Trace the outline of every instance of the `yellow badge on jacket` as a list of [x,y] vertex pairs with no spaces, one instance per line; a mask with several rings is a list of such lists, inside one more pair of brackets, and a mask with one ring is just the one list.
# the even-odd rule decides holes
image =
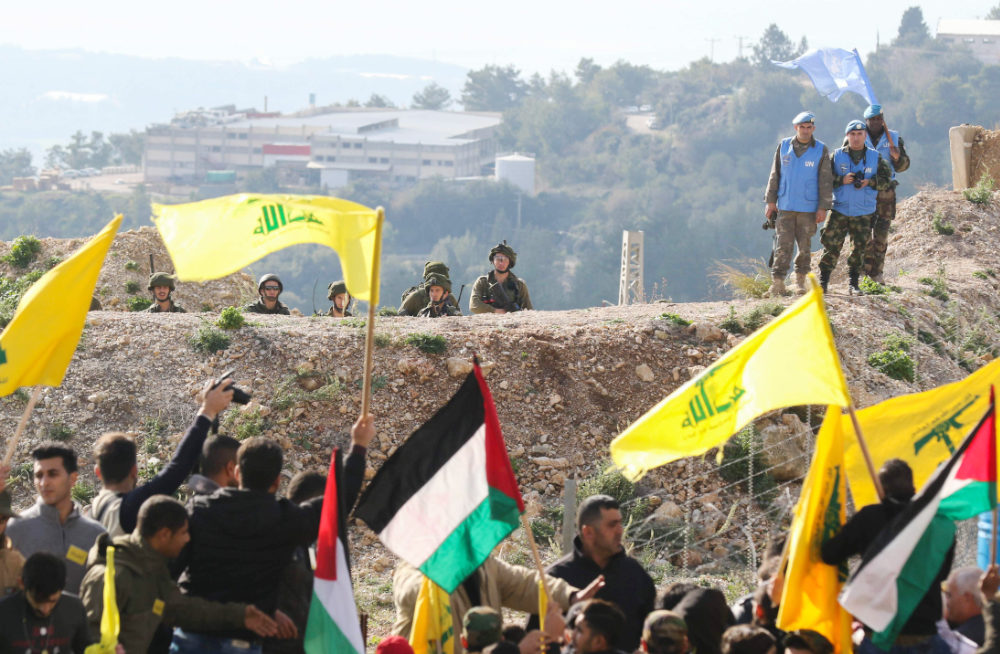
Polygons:
[[156,599],[153,604],[152,611],[155,615],[160,616],[162,615],[165,606],[164,602],[160,599]]
[[86,551],[74,545],[70,545],[66,554],[66,559],[67,559],[79,565],[83,565],[86,563],[87,555]]

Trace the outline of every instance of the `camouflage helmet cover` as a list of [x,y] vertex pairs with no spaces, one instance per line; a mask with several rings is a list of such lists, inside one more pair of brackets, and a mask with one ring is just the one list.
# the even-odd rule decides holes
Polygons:
[[426,281],[430,275],[435,274],[442,275],[447,278],[450,272],[449,267],[444,262],[438,261],[427,261],[424,266],[423,272],[423,276]]
[[643,626],[642,638],[651,648],[659,652],[669,652],[675,654],[683,654],[683,643],[688,631],[686,623],[680,615],[671,611],[663,610],[655,610],[646,617]]
[[480,606],[471,608],[464,614],[462,633],[466,640],[469,648],[481,650],[486,647],[501,640],[502,636],[502,618],[499,612],[490,607]]
[[344,293],[348,295],[348,301],[350,301],[351,297],[344,280],[338,280],[329,284],[328,289],[328,300],[332,301],[336,295]]
[[505,241],[497,245],[490,250],[489,259],[491,264],[495,255],[501,253],[508,257],[510,263],[507,269],[511,269],[515,266],[517,254]]
[[260,293],[264,284],[269,281],[273,281],[278,283],[279,289],[279,295],[283,290],[283,285],[280,279],[276,274],[270,273],[271,274],[266,274],[261,277],[258,282],[258,293]]
[[439,274],[432,274],[425,278],[425,283],[428,290],[433,286],[440,286],[447,292],[451,292],[451,282],[447,277]]
[[151,290],[157,286],[167,286],[171,291],[175,290],[176,277],[165,272],[154,272],[149,279],[147,290]]

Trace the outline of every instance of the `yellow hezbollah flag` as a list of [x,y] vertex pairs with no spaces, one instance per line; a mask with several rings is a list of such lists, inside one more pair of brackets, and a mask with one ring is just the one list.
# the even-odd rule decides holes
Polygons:
[[[915,487],[921,488],[940,463],[950,457],[971,428],[987,410],[991,385],[1000,384],[1000,359],[991,362],[963,380],[918,393],[895,397],[857,412],[857,416],[876,469],[890,458],[899,458],[908,462],[912,469]],[[855,506],[859,507],[879,502],[856,438],[846,438],[845,465]],[[843,416],[845,434],[854,434],[849,416]]]
[[108,249],[122,220],[119,214],[97,235],[70,257],[46,273],[24,294],[12,319],[0,336],[0,396],[6,396],[23,386],[43,385],[59,387],[79,341],[91,302],[96,282]]
[[153,205],[153,218],[170,255],[179,278],[188,281],[203,281],[219,278],[235,272],[266,255],[294,244],[313,243],[328,246],[338,252],[346,284],[352,296],[375,305],[378,300],[378,274],[383,213],[349,201],[324,196],[240,194],[180,205]]
[[831,566],[821,562],[820,545],[839,531],[845,520],[846,487],[843,460],[844,437],[840,407],[830,406],[817,437],[816,450],[809,472],[803,484],[791,527],[788,546],[789,558],[776,626],[783,630],[811,629],[823,634],[833,645],[837,654],[850,654],[851,650],[851,616],[838,604],[837,597],[848,572],[846,565]]
[[409,641],[416,654],[452,654],[454,650],[454,627],[449,596],[444,590],[428,578],[424,577],[416,602],[412,627]]
[[88,646],[85,650],[85,654],[115,654],[120,628],[120,616],[117,601],[115,582],[114,553],[115,547],[108,546],[106,552],[106,564],[103,594],[103,606],[100,629],[101,637],[98,643]]
[[849,396],[819,290],[817,285],[774,320],[752,334],[742,343],[728,352],[707,370],[678,389],[621,433],[611,444],[611,456],[626,477],[636,480],[651,469],[677,459],[700,454],[722,443],[753,419],[768,411],[782,407],[809,404],[848,405]]

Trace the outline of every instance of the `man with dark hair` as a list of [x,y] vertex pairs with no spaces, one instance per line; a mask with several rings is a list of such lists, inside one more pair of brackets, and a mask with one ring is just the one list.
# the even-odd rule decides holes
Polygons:
[[[216,601],[252,603],[268,613],[276,611],[280,578],[297,547],[310,545],[317,537],[323,497],[317,497],[300,505],[276,497],[283,460],[282,447],[268,438],[256,437],[244,441],[237,454],[238,488],[223,488],[210,495],[193,497],[190,520],[191,541],[181,556],[181,586],[186,594]],[[373,416],[359,417],[351,429],[352,449],[344,464],[343,486],[338,490],[343,509],[349,511],[358,495],[364,474],[366,449],[375,433]],[[263,648],[256,635],[245,630],[200,631],[177,628],[174,634],[171,651],[183,653],[219,652],[234,639],[247,641],[247,654],[259,654]]]
[[[862,507],[847,521],[838,533],[824,542],[821,547],[821,558],[827,564],[844,567],[851,556],[863,554],[877,537],[880,531],[891,523],[907,506],[915,493],[912,471],[907,463],[900,459],[890,459],[884,463],[877,474],[885,496],[880,503]],[[893,650],[902,649],[948,647],[939,635],[936,624],[943,616],[941,586],[950,572],[954,554],[954,540],[936,577],[902,629]],[[874,651],[874,646],[867,637],[860,647],[864,651]]]
[[619,648],[623,647],[621,640],[625,631],[625,616],[619,608],[612,603],[598,599],[591,599],[586,605],[578,616],[574,625],[573,640],[574,651],[578,654],[593,654],[607,652],[614,652]]
[[625,554],[622,543],[623,534],[622,517],[618,502],[608,495],[594,495],[583,500],[577,510],[577,535],[574,539],[574,550],[548,568],[547,573],[578,588],[583,588],[599,577],[603,577],[604,585],[595,597],[613,602],[626,616],[626,627],[621,643],[621,648],[633,651],[638,647],[642,632],[643,620],[654,607],[656,588],[652,579],[639,562]]
[[58,442],[49,441],[41,444],[32,451],[34,478],[38,499],[34,505],[9,522],[7,532],[14,547],[26,558],[37,552],[48,552],[68,560],[65,584],[65,591],[77,594],[84,574],[87,552],[104,529],[99,523],[82,515],[79,507],[72,499],[71,491],[78,478],[77,456],[72,449]]
[[766,630],[758,626],[742,624],[733,626],[727,629],[722,636],[722,654],[776,654],[776,641],[773,635]]
[[235,473],[236,465],[236,454],[240,446],[240,442],[234,438],[226,435],[219,434],[208,438],[202,447],[200,459],[200,473],[192,474],[188,481],[188,485],[195,494],[202,495],[208,495],[221,488],[238,486]]
[[725,596],[721,591],[715,588],[705,588],[689,582],[676,582],[666,587],[656,603],[656,608],[673,611],[684,620],[688,627],[692,648],[699,654],[720,654],[722,633],[734,622],[734,617],[727,604]]
[[684,620],[674,612],[662,609],[651,612],[644,621],[641,643],[641,650],[647,654],[688,654],[691,650],[687,626]]
[[232,380],[227,379],[217,386],[213,380],[206,381],[201,394],[202,399],[198,413],[182,439],[169,463],[150,481],[137,486],[138,475],[135,442],[122,432],[105,433],[97,441],[94,448],[96,476],[101,480],[103,488],[92,503],[91,515],[102,524],[111,536],[125,535],[134,529],[138,512],[145,500],[156,494],[172,494],[177,490],[194,468],[209,430],[217,415],[228,407],[232,399]]
[[248,604],[222,604],[181,594],[169,574],[166,564],[168,560],[177,556],[189,539],[187,513],[181,502],[164,495],[155,495],[146,500],[139,511],[137,528],[130,534],[113,537],[102,535],[89,553],[89,568],[82,587],[82,595],[92,631],[98,633],[104,608],[103,595],[108,545],[115,545],[115,586],[117,603],[121,618],[119,642],[127,652],[147,652],[160,622],[190,629],[248,629],[261,636],[275,634],[278,626],[270,617]]
[[76,654],[83,654],[87,646],[94,642],[88,627],[83,606],[79,598],[64,591],[67,569],[60,557],[44,552],[37,552],[28,557],[22,570],[19,591],[0,601],[0,652],[72,652]]
[[152,294],[153,303],[144,311],[153,313],[162,312],[168,312],[187,313],[184,309],[174,303],[171,294],[175,290],[176,280],[176,276],[163,272],[155,272],[150,276],[147,288]]

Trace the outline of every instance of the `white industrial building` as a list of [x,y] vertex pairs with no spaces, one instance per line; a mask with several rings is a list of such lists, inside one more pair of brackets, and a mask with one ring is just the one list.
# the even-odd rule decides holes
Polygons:
[[970,49],[973,56],[986,65],[995,65],[1000,64],[1000,20],[954,19],[940,19],[937,24],[936,37],[939,41],[951,44],[963,44]]
[[497,149],[497,130],[502,121],[499,114],[419,110],[351,109],[314,110],[293,115],[234,110],[233,106],[179,114],[171,123],[147,128],[144,158],[145,181],[200,184],[210,171],[233,170],[241,177],[249,171],[277,165],[292,183],[337,188],[359,178],[372,177],[402,182],[434,177],[455,178],[481,175],[493,165]]

